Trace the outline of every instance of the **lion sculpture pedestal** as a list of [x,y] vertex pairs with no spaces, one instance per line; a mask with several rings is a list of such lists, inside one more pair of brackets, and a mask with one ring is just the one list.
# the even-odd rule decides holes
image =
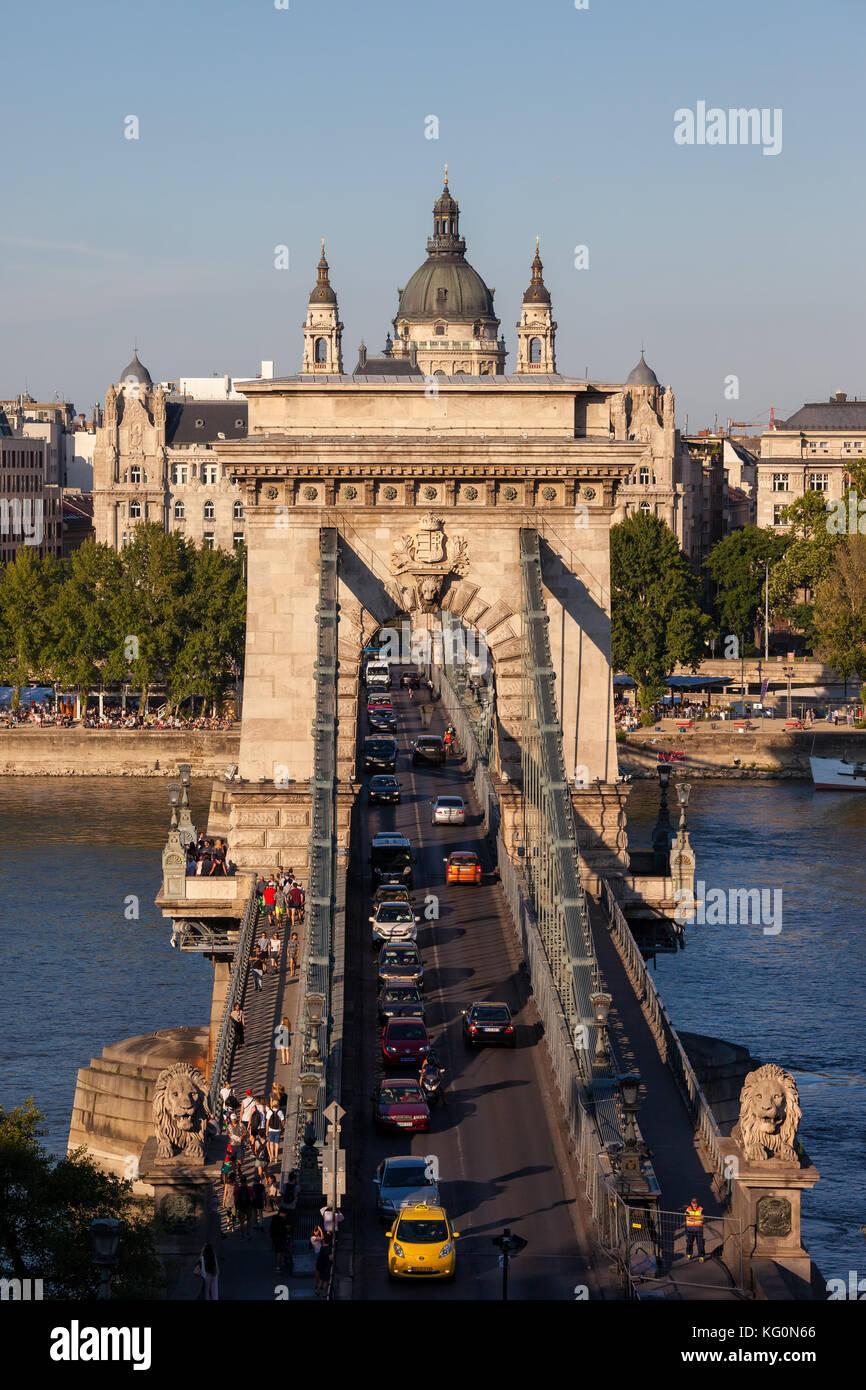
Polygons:
[[771,1261],[802,1282],[804,1295],[810,1286],[812,1261],[801,1240],[801,1193],[815,1186],[820,1176],[796,1141],[801,1112],[796,1085],[792,1077],[775,1064],[768,1064],[748,1073],[740,1095],[740,1118],[727,1141],[733,1176],[731,1216],[741,1221],[743,1278],[746,1287],[754,1286],[757,1261]]
[[203,1244],[210,1242],[218,1251],[220,1235],[218,1194],[220,1162],[206,1163],[208,1124],[211,1114],[205,1078],[199,1069],[182,1062],[159,1073],[153,1105],[154,1134],[143,1147],[139,1167],[140,1176],[154,1186],[154,1223],[159,1254],[166,1272],[166,1293],[169,1298],[196,1298],[201,1285],[190,1272]]

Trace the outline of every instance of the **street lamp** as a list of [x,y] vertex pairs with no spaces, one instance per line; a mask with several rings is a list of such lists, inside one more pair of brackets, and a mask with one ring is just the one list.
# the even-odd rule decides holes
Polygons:
[[312,992],[305,995],[305,1008],[306,1016],[310,1029],[310,1040],[309,1055],[311,1059],[317,1061],[320,1057],[320,1051],[318,1037],[319,1030],[323,1023],[324,1017],[324,1011],[327,1000],[324,994]]
[[603,1064],[607,1058],[605,1043],[605,1031],[612,999],[610,994],[603,992],[595,992],[590,995],[590,1003],[592,1007],[597,1030],[594,1060],[595,1064]]
[[181,803],[181,797],[182,789],[181,784],[172,782],[168,786],[168,792],[170,804],[172,809],[171,828],[176,829],[178,825],[177,810]]
[[685,829],[686,819],[686,811],[688,804],[690,795],[691,787],[689,783],[686,782],[677,784],[676,788],[680,809],[680,813],[679,830]]
[[649,1188],[642,1171],[635,1126],[635,1119],[639,1106],[639,1091],[641,1079],[638,1073],[626,1073],[618,1078],[623,1109],[626,1119],[623,1135],[623,1149],[620,1170],[624,1186],[631,1191],[645,1191]]
[[191,773],[192,769],[190,763],[178,763],[178,771],[181,781],[181,789],[179,823],[181,844],[186,848],[195,843],[196,839],[196,829],[192,822],[188,791],[191,784]]
[[303,1072],[299,1079],[299,1091],[301,1108],[306,1116],[303,1143],[300,1154],[300,1168],[307,1172],[318,1169],[318,1154],[315,1143],[315,1131],[313,1119],[318,1101],[321,1079],[315,1072]]
[[671,766],[667,763],[658,763],[658,775],[660,787],[660,805],[657,820],[653,830],[653,844],[654,868],[656,873],[667,873],[672,833],[667,797],[671,774]]
[[117,1262],[117,1255],[120,1235],[124,1224],[116,1218],[93,1219],[90,1228],[93,1251],[93,1261],[100,1270],[100,1285],[97,1294],[97,1299],[109,1299],[111,1295],[110,1284],[111,1272]]

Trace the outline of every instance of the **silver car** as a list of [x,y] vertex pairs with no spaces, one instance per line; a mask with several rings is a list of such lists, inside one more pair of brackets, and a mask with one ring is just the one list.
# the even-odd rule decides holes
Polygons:
[[369,918],[372,928],[372,946],[378,950],[384,943],[409,942],[415,943],[417,936],[417,924],[420,918],[413,912],[411,904],[405,902],[383,901],[378,903],[373,914]]
[[409,1156],[388,1158],[379,1165],[373,1180],[378,1190],[377,1209],[380,1219],[390,1224],[394,1216],[405,1204],[422,1202],[439,1206],[438,1175],[438,1162],[433,1155],[425,1157]]
[[432,825],[441,823],[464,826],[466,817],[464,800],[458,796],[438,796],[435,801],[431,820]]

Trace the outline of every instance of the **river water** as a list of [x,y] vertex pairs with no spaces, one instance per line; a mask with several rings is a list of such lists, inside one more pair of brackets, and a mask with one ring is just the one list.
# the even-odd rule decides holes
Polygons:
[[[814,793],[810,782],[694,782],[688,809],[691,842],[696,854],[696,880],[704,880],[708,919],[711,889],[737,889],[769,889],[763,923],[687,925],[685,951],[659,957],[655,981],[676,1027],[742,1043],[762,1062],[776,1062],[795,1076],[803,1109],[800,1137],[822,1180],[803,1199],[803,1239],[826,1278],[847,1277],[851,1269],[866,1273],[866,1249],[858,1228],[866,1222],[866,956],[863,945],[866,934],[866,797],[848,793]],[[636,784],[629,800],[630,842],[648,846],[658,807],[658,785],[647,781]],[[774,922],[773,903],[782,909]]]
[[[657,984],[676,1026],[741,1042],[763,1061],[776,1061],[794,1072],[803,1104],[802,1140],[822,1179],[804,1199],[805,1240],[827,1279],[866,1267],[860,1224],[866,1224],[864,1137],[866,1114],[866,904],[863,891],[866,796],[813,792],[808,783],[703,782],[694,783],[688,816],[699,878],[710,888],[781,889],[781,931],[768,935],[760,925],[688,926],[686,951],[658,958]],[[0,778],[0,921],[3,929],[4,1025],[0,1039],[0,1102],[8,1108],[32,1094],[47,1116],[45,1144],[55,1153],[65,1152],[77,1071],[111,1041],[161,1028],[207,1022],[213,970],[205,960],[169,948],[170,927],[154,906],[169,815],[166,785],[161,779]],[[647,843],[659,800],[656,784],[641,781],[632,792],[629,809],[632,842]],[[205,816],[210,784],[192,787],[193,818]]]

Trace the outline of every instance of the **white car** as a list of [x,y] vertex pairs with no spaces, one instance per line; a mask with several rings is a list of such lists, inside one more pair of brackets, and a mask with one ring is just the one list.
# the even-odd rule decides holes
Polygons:
[[434,804],[431,821],[432,825],[438,823],[465,826],[465,805],[463,799],[458,796],[438,796]]
[[417,924],[420,919],[413,912],[411,905],[404,902],[383,901],[378,904],[373,915],[369,917],[372,928],[372,947],[378,950],[384,943],[408,942],[415,943],[417,936]]

